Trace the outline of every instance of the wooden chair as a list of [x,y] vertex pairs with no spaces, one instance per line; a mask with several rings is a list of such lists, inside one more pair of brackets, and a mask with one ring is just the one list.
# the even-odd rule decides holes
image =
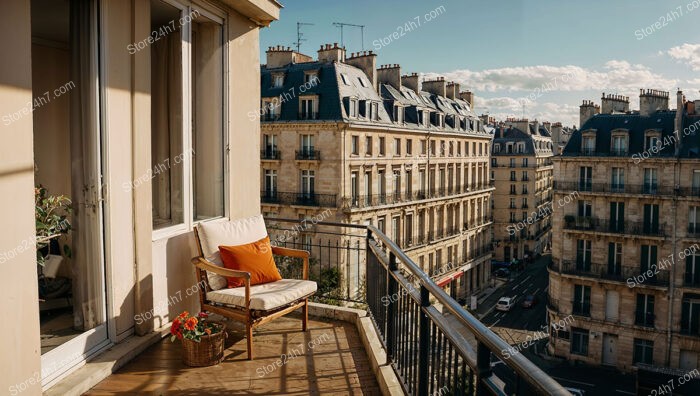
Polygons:
[[[258,215],[249,218],[230,221],[216,221],[201,223],[194,230],[199,256],[192,259],[198,282],[205,286],[199,288],[201,310],[212,312],[245,324],[246,328],[248,359],[253,360],[253,329],[298,309],[302,308],[302,329],[307,332],[308,324],[308,298],[316,292],[316,283],[308,280],[309,253],[306,251],[272,246],[272,254],[303,259],[302,280],[287,279],[259,285],[250,285],[250,273],[223,268],[218,246],[236,246],[258,241],[268,235],[262,215]],[[236,288],[227,288],[226,277],[242,278],[246,285]]]

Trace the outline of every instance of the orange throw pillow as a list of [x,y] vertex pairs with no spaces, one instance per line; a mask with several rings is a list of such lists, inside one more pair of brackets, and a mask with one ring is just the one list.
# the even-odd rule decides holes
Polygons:
[[[258,241],[240,246],[219,246],[219,249],[224,267],[230,269],[249,272],[251,276],[250,283],[253,285],[267,283],[277,281],[282,279],[274,261],[269,236]],[[244,282],[242,278],[231,278],[227,278],[229,288],[244,286]]]

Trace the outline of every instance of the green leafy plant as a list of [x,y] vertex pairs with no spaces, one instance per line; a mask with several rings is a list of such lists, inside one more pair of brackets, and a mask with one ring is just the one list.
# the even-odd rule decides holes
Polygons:
[[[42,252],[49,244],[51,240],[67,233],[71,230],[71,225],[68,217],[72,211],[71,201],[66,195],[59,195],[57,196],[49,195],[47,189],[40,185],[35,188],[35,213],[36,235],[37,263],[40,265],[44,264],[46,257]],[[69,245],[63,245],[63,252],[66,257],[71,257],[71,251]]]

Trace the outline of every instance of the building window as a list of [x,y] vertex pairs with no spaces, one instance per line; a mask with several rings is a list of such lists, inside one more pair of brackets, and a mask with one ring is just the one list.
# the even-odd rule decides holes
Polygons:
[[644,207],[643,228],[643,232],[648,235],[654,235],[658,234],[659,230],[659,204],[645,204]]
[[272,86],[275,88],[279,88],[283,86],[284,84],[284,74],[280,73],[277,73],[272,75]]
[[299,118],[303,120],[313,120],[317,119],[316,106],[316,102],[315,98],[300,98],[300,111]]
[[515,181],[517,180],[516,176],[516,172],[514,171],[510,171],[510,181]]
[[696,294],[687,294],[683,296],[682,304],[681,323],[681,332],[685,334],[700,335],[700,297]]
[[351,171],[351,203],[353,207],[354,207],[358,206],[359,202],[359,174],[357,171],[353,171],[352,173]]
[[365,139],[365,155],[371,156],[372,154],[372,137],[370,136],[366,136]]
[[693,172],[692,187],[692,196],[696,197],[700,196],[700,170],[694,170]]
[[609,230],[613,232],[623,232],[625,227],[625,219],[624,202],[610,202],[610,211],[609,226]]
[[633,362],[635,365],[639,363],[648,364],[650,365],[653,364],[653,341],[635,338],[634,341]]
[[654,321],[655,317],[654,310],[654,295],[646,294],[637,294],[637,300],[635,316],[635,324],[639,326],[650,327],[654,327]]
[[344,84],[346,85],[350,85],[349,79],[347,75],[345,73],[341,73],[341,78]]
[[431,156],[436,156],[436,142],[435,140],[431,140],[430,143],[430,148]]
[[620,275],[622,266],[622,243],[617,242],[610,242],[608,248],[608,274],[613,275]]
[[382,217],[378,217],[377,222],[377,227],[382,233],[386,233],[385,223],[386,219],[385,216],[380,216]]
[[419,198],[421,199],[425,199],[426,197],[426,183],[427,185],[426,173],[425,169],[419,169]]
[[318,77],[318,73],[316,72],[306,72],[304,75],[304,82],[307,87],[313,86],[317,85],[320,81]]
[[574,285],[574,293],[573,306],[572,308],[573,314],[581,316],[590,316],[590,306],[591,288],[588,286],[578,285]]
[[384,156],[385,154],[385,137],[379,137],[379,154],[380,156]]
[[394,183],[393,188],[394,186],[394,198],[397,203],[401,200],[401,175],[400,170],[395,170],[393,174]]
[[529,181],[528,173],[527,171],[523,171],[522,174],[522,181]]
[[378,171],[378,177],[377,179],[378,183],[379,203],[381,204],[385,204],[386,202],[386,180],[385,169],[384,171],[383,169]]
[[624,192],[625,187],[624,174],[624,168],[613,167],[611,171],[611,188],[612,192]]
[[412,139],[407,139],[406,142],[406,155],[412,155]]
[[582,154],[587,155],[593,155],[595,152],[595,136],[583,136],[582,143]]
[[589,330],[578,328],[571,328],[571,353],[578,355],[587,356],[588,352],[589,334]]
[[528,167],[528,158],[523,158],[522,161],[522,167]]
[[276,135],[264,134],[263,137],[263,142],[264,158],[271,159],[275,159],[279,158],[277,151],[276,139]]
[[579,191],[592,191],[592,167],[580,167],[579,172]]
[[368,171],[369,172],[365,172],[364,192],[365,206],[370,206],[372,203],[371,199],[372,197],[372,173]]
[[359,155],[359,136],[354,135],[352,136],[351,137],[351,154],[354,155]]
[[618,134],[612,136],[611,154],[617,156],[627,156],[627,136]]
[[590,271],[591,267],[591,260],[592,248],[591,250],[592,240],[577,240],[577,254],[576,269],[582,271]]
[[413,243],[413,215],[409,214],[405,217],[404,231],[405,245],[410,247]]
[[394,141],[394,154],[398,156],[399,155],[401,155],[401,142],[400,138],[395,138]]
[[300,153],[303,158],[314,158],[314,136],[305,134],[300,136]]
[[509,163],[509,167],[511,168],[515,168],[515,160],[516,162],[515,158],[510,158]]
[[421,155],[427,155],[427,141],[425,140],[421,140],[420,143],[421,151]]
[[527,184],[523,184],[522,187],[522,194],[528,194],[528,188]]
[[[152,199],[153,229],[158,230],[173,227],[184,230],[194,222],[223,216],[225,197],[224,182],[225,156],[224,97],[226,48],[224,44],[224,30],[221,24],[200,14],[189,24],[182,25],[182,34],[169,35],[151,47],[151,64],[154,70],[164,71],[151,81],[151,152],[152,169],[163,170],[152,181]],[[192,94],[184,95],[181,84],[184,80],[191,81],[187,88]],[[182,52],[184,42],[188,44],[189,51]],[[207,59],[206,65],[194,60]],[[190,120],[185,125],[182,120]]]
[[352,97],[349,101],[349,117],[353,118],[357,118],[358,116],[358,103],[357,99],[352,99]]
[[644,187],[643,194],[657,194],[657,169],[653,168],[644,168],[644,184],[643,189]]
[[274,198],[277,193],[277,171],[275,170],[266,169],[265,172],[264,189],[265,187],[265,196],[269,198]]
[[689,209],[688,234],[696,234],[700,233],[700,207],[696,206],[690,206]]
[[660,134],[657,132],[647,132],[645,135],[645,151],[652,155],[657,153],[660,148]]
[[394,242],[400,246],[401,246],[400,222],[400,216],[396,216],[392,218],[392,237]]
[[695,287],[700,286],[700,254],[692,254],[687,256],[686,257],[684,281],[685,286],[691,286]]
[[592,202],[587,200],[579,200],[578,203],[578,216],[581,217],[592,217]]
[[656,274],[657,262],[657,245],[641,245],[640,250],[641,248],[640,259],[641,257],[640,268],[640,273],[643,274],[648,272],[646,271],[651,271],[652,275],[650,281],[654,278]]
[[379,104],[376,102],[372,102],[371,105],[371,113],[369,118],[374,121],[380,120],[379,119]]
[[308,199],[314,198],[313,197],[315,189],[315,171],[311,170],[301,170],[301,193],[303,198]]
[[402,106],[398,105],[394,105],[393,110],[393,118],[394,122],[399,123],[403,123],[404,115],[404,110]]

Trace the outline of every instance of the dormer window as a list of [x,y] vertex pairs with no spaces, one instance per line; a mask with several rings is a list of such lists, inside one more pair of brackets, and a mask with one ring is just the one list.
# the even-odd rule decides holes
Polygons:
[[348,104],[348,116],[352,118],[357,118],[358,116],[358,100],[353,98],[350,98]]
[[360,81],[361,86],[367,88],[369,85],[368,81],[363,77],[358,77],[359,83]]
[[316,71],[306,71],[304,75],[304,85],[305,83],[307,89],[318,84],[320,81],[318,77],[318,72]]
[[501,147],[500,143],[496,143],[494,146],[494,152],[496,153],[500,153],[501,149]]
[[613,131],[611,138],[611,155],[618,156],[626,156],[628,149],[628,135],[626,131]]
[[398,105],[394,105],[393,108],[393,118],[394,122],[401,124],[403,123],[404,119],[404,109],[402,106]]
[[299,119],[306,120],[314,120],[318,118],[317,108],[318,110],[317,102],[317,98],[309,96],[310,97],[301,97],[299,101],[300,106],[299,113]]
[[582,144],[581,148],[582,150],[582,154],[587,155],[593,155],[595,152],[596,141],[595,140],[595,133],[593,132],[583,133],[582,140]]
[[341,78],[344,84],[346,85],[350,85],[349,79],[347,75],[343,73],[341,73]]
[[661,136],[660,132],[656,131],[647,131],[645,134],[645,150],[652,154],[656,153],[660,151],[661,145]]
[[525,149],[525,144],[523,143],[518,143],[517,146],[517,152],[520,153],[524,153]]
[[283,73],[274,73],[276,74],[272,74],[272,87],[277,88],[281,88],[284,84],[284,77],[285,77]]
[[371,102],[371,113],[369,118],[372,120],[376,121],[380,118],[378,117],[379,111],[379,103],[377,102]]

